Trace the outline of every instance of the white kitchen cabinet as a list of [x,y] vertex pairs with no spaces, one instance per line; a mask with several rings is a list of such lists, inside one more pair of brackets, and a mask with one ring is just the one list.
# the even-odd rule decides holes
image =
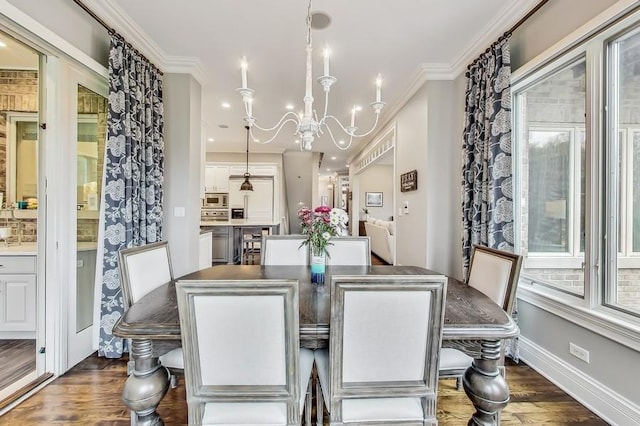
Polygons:
[[[250,181],[253,186],[253,191],[246,194],[240,191],[240,186],[243,181],[242,179],[230,179],[229,204],[231,208],[245,208],[245,219],[252,222],[257,221],[267,223],[271,223],[273,219],[274,199],[274,180],[271,178],[250,178]],[[246,197],[246,206],[245,203],[245,195]]]
[[0,338],[34,338],[36,327],[36,256],[0,256]]
[[[248,169],[249,173],[253,176],[276,176],[276,166],[270,165],[249,165]],[[233,165],[229,167],[229,175],[238,177],[243,176],[247,169],[245,165]]]
[[229,188],[229,166],[209,165],[205,165],[205,192],[228,192]]

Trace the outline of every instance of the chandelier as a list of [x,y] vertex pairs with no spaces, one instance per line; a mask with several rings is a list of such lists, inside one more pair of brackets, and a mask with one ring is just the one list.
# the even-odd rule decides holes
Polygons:
[[[285,113],[273,127],[265,128],[258,125],[254,116],[252,107],[254,90],[247,86],[247,65],[246,58],[242,58],[241,67],[242,87],[237,90],[243,100],[246,115],[243,120],[248,124],[251,138],[255,143],[266,144],[272,142],[278,135],[285,124],[291,122],[296,125],[295,135],[300,138],[301,142],[300,146],[301,150],[311,150],[314,139],[326,131],[338,149],[345,150],[349,148],[354,138],[360,138],[369,135],[377,126],[380,113],[385,104],[381,99],[381,86],[382,80],[379,73],[376,79],[376,94],[375,101],[370,104],[375,114],[375,121],[372,127],[365,133],[357,134],[358,129],[355,125],[355,117],[360,108],[354,106],[351,110],[351,120],[349,126],[345,126],[334,116],[328,113],[328,103],[331,86],[336,82],[337,78],[329,74],[329,48],[324,49],[324,73],[317,80],[322,87],[325,95],[324,113],[320,119],[313,108],[312,77],[312,49],[311,23],[312,19],[311,8],[311,0],[309,0],[306,21],[307,34],[306,39],[306,72],[304,104],[304,111],[297,113],[290,111]],[[349,136],[349,142],[343,146],[337,142],[329,125],[330,120],[336,123],[339,128]],[[266,133],[275,132],[272,137],[264,141],[259,141],[253,134],[254,128]]]

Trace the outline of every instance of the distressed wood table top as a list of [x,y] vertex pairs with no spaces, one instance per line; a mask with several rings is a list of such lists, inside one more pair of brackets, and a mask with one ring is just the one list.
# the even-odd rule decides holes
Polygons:
[[[292,279],[299,281],[300,339],[328,339],[330,311],[330,284],[332,275],[441,275],[436,272],[413,266],[327,266],[325,285],[311,284],[310,267],[304,266],[219,265],[178,278],[177,281],[226,280]],[[446,306],[443,333],[443,340],[482,339],[499,340],[519,335],[519,328],[503,310],[484,294],[450,277],[447,285]],[[161,340],[179,340],[181,335],[175,288],[175,282],[169,282],[148,294],[130,308],[114,327],[113,334],[125,338]]]

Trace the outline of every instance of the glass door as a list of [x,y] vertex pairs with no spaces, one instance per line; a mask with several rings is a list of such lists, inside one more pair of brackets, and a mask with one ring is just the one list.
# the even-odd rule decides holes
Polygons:
[[70,290],[68,326],[69,332],[68,339],[67,370],[95,351],[94,336],[94,327],[96,275],[97,257],[99,226],[99,217],[103,172],[104,154],[107,126],[107,98],[101,94],[106,92],[106,86],[90,79],[82,79],[75,87],[77,98],[75,122],[75,146],[73,164],[77,170],[70,176],[75,177],[73,184],[75,195],[75,204],[73,208],[76,212],[75,228],[76,240],[76,270],[74,286]]

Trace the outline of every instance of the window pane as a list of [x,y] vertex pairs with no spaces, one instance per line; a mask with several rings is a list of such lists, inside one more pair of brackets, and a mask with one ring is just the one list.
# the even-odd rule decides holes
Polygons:
[[567,222],[569,210],[567,206],[570,189],[570,142],[571,134],[567,131],[530,131],[528,148],[529,162],[529,207],[528,242],[529,252],[567,252],[569,241]]
[[517,141],[521,147],[522,195],[521,244],[526,257],[522,272],[523,276],[577,295],[584,295],[584,276],[582,265],[584,258],[585,230],[585,137],[586,71],[585,60],[581,59],[552,73],[516,94],[518,136],[524,140]]
[[617,211],[612,217],[618,218],[618,223],[609,224],[612,229],[611,235],[619,235],[617,259],[617,272],[607,275],[609,282],[605,281],[606,302],[628,311],[640,314],[640,136],[640,84],[640,31],[636,31],[613,42],[611,46],[617,54],[611,56],[616,63],[611,64],[619,84],[614,86],[613,101],[618,119],[618,141],[610,141],[611,146],[619,148],[620,162],[614,174],[619,179],[610,183],[621,188],[616,205],[610,206]]

